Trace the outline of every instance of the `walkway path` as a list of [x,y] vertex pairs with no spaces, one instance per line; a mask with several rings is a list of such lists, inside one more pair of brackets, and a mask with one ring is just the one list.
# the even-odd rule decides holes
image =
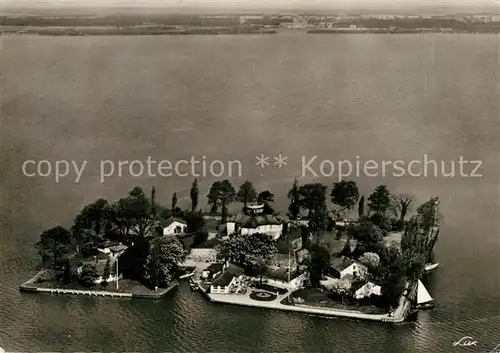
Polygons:
[[315,307],[301,304],[289,305],[281,304],[281,301],[286,298],[289,294],[279,295],[275,300],[266,302],[253,300],[249,297],[250,291],[245,294],[206,294],[212,302],[246,306],[272,309],[322,315],[327,316],[344,317],[357,319],[377,321],[398,323],[404,321],[404,307],[392,316],[386,314],[368,314],[357,311]]

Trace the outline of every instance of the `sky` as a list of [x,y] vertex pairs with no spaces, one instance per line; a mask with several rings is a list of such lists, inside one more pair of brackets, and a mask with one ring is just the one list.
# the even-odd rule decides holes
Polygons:
[[88,7],[97,8],[101,7],[110,8],[130,7],[175,8],[215,8],[236,9],[240,8],[251,9],[281,8],[286,9],[305,9],[368,8],[373,9],[396,8],[408,9],[413,8],[438,7],[462,9],[489,8],[496,12],[500,12],[500,0],[245,0],[168,0],[0,0],[0,7],[42,8],[69,8]]

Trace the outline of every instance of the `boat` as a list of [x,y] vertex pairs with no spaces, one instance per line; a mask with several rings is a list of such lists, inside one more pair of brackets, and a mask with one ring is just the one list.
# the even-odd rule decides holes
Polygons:
[[179,276],[179,279],[185,279],[193,276],[194,275],[194,271],[193,273],[190,273]]
[[436,269],[439,265],[439,263],[429,263],[425,265],[425,273],[428,273]]
[[192,290],[198,290],[198,286],[192,278],[189,278],[189,284]]
[[429,309],[434,307],[434,301],[432,297],[430,295],[421,281],[421,280],[418,281],[417,294],[417,303],[416,308],[419,309]]

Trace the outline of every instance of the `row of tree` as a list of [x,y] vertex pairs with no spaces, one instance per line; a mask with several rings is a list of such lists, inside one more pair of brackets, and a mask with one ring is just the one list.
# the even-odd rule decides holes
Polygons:
[[[123,257],[127,261],[119,262],[126,277],[137,279],[148,279],[152,285],[166,285],[176,275],[176,268],[186,254],[182,244],[174,237],[162,237],[162,226],[175,211],[175,201],[172,205],[173,209],[169,210],[156,204],[155,199],[156,190],[152,188],[149,199],[140,187],[134,187],[127,196],[111,204],[107,200],[101,199],[83,208],[81,212],[76,216],[70,230],[59,225],[42,233],[36,246],[41,256],[43,267],[64,267],[65,273],[69,272],[69,260],[74,254],[74,248],[84,256],[97,255],[97,247],[104,239],[105,235],[118,237],[122,241],[130,245]],[[205,225],[201,212],[184,211],[183,215],[187,222],[189,231],[198,231]],[[88,273],[84,278],[90,279],[84,282],[91,283],[93,271],[88,267],[83,273]],[[193,185],[196,190],[196,180]]]

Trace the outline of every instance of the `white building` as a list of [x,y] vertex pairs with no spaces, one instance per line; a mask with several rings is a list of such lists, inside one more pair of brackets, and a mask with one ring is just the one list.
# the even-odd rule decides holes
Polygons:
[[356,299],[361,299],[366,297],[370,297],[372,294],[380,296],[381,294],[381,287],[378,285],[376,285],[371,282],[368,282],[360,288],[355,292],[354,297]]
[[226,225],[227,234],[233,234],[250,235],[256,233],[262,233],[270,235],[275,240],[282,236],[283,228],[283,221],[272,215],[265,215],[263,212],[264,208],[264,204],[252,204],[247,206],[247,215],[239,213],[228,219]]
[[172,235],[181,233],[185,233],[187,230],[187,224],[184,220],[172,218],[163,229],[163,235]]
[[354,260],[342,257],[340,258],[336,258],[332,260],[330,266],[334,275],[338,278],[343,279],[362,278],[366,275],[367,271],[367,267],[364,265]]

